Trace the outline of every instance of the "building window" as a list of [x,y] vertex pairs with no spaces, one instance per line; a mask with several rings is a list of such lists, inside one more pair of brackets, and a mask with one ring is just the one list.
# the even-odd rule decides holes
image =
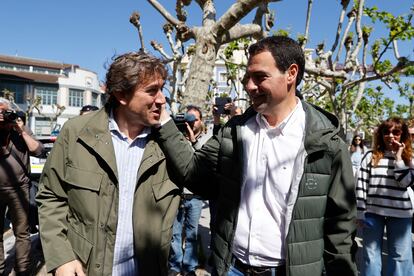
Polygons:
[[60,70],[59,69],[55,69],[43,67],[33,66],[33,72],[38,73],[47,74],[58,75],[60,74]]
[[0,62],[0,69],[14,70],[12,69],[14,69],[14,65],[9,63]]
[[13,93],[14,101],[15,103],[20,104],[24,104],[24,93],[25,85],[20,83],[9,82],[1,81],[0,84],[0,96],[4,96],[4,90],[8,90],[8,91]]
[[99,106],[99,94],[95,93],[92,93],[92,105],[100,107]]
[[227,72],[219,72],[219,82],[227,82]]
[[84,92],[83,90],[73,89],[69,89],[69,106],[74,107],[82,107],[83,105],[83,98]]
[[35,95],[41,97],[41,101],[42,105],[50,105],[57,104],[57,88],[47,87],[36,87],[35,90]]

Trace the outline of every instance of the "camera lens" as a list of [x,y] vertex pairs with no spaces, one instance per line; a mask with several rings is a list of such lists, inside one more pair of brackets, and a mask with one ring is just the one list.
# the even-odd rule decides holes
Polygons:
[[17,115],[15,111],[11,110],[7,110],[3,112],[3,115],[4,121],[10,122],[14,122],[17,118]]

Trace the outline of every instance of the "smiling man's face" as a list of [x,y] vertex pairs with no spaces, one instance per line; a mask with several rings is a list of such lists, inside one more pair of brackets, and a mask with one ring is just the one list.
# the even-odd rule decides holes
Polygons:
[[272,55],[269,51],[263,51],[251,57],[248,64],[245,81],[245,88],[251,99],[253,107],[256,111],[265,115],[269,114],[274,106],[284,101],[288,95],[288,82],[287,80],[288,76],[287,72],[283,73],[277,68],[276,63]]
[[135,89],[133,93],[122,98],[122,104],[126,108],[122,109],[127,112],[127,116],[135,122],[143,126],[154,126],[159,124],[161,110],[162,106],[166,103],[166,99],[162,92],[163,87],[165,82],[160,76],[158,76],[142,84],[138,84]]

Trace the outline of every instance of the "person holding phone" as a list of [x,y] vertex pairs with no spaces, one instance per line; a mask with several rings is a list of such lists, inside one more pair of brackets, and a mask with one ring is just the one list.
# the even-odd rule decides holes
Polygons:
[[[412,246],[411,230],[413,209],[413,191],[408,186],[412,185],[414,180],[414,168],[410,138],[407,125],[401,118],[390,118],[380,124],[375,134],[373,150],[366,153],[362,161],[357,183],[357,225],[362,228],[363,249],[363,258],[362,275],[368,276],[381,275],[413,275]],[[385,274],[381,274],[382,249],[384,230],[386,226],[387,245],[388,250],[386,270]]]

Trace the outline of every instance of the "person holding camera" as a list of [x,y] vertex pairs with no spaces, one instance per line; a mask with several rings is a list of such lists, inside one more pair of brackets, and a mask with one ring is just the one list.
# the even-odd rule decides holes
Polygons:
[[[188,189],[184,188],[181,198],[180,207],[179,207],[177,216],[174,222],[173,230],[173,234],[170,253],[169,264],[170,269],[169,276],[175,276],[182,272],[181,275],[188,276],[196,275],[195,271],[198,265],[198,243],[197,239],[198,233],[198,225],[203,203],[201,197],[195,195],[190,191]],[[186,122],[186,128],[185,137],[192,145],[194,149],[199,149],[207,141],[208,135],[204,134],[203,130],[202,113],[199,107],[191,105],[187,107]],[[183,244],[183,237],[185,238],[184,245]]]
[[[16,249],[15,270],[17,275],[30,275],[29,269],[30,265],[30,253],[31,245],[29,229],[29,198],[30,170],[29,155],[37,156],[41,154],[43,150],[43,145],[33,137],[33,135],[29,128],[25,126],[23,121],[11,108],[11,104],[6,98],[0,98],[0,141],[1,145],[0,152],[0,216],[1,222],[0,229],[3,229],[6,207],[8,207],[14,234],[16,240],[15,245]],[[5,264],[3,242],[3,235],[0,235],[0,275],[4,274]]]

